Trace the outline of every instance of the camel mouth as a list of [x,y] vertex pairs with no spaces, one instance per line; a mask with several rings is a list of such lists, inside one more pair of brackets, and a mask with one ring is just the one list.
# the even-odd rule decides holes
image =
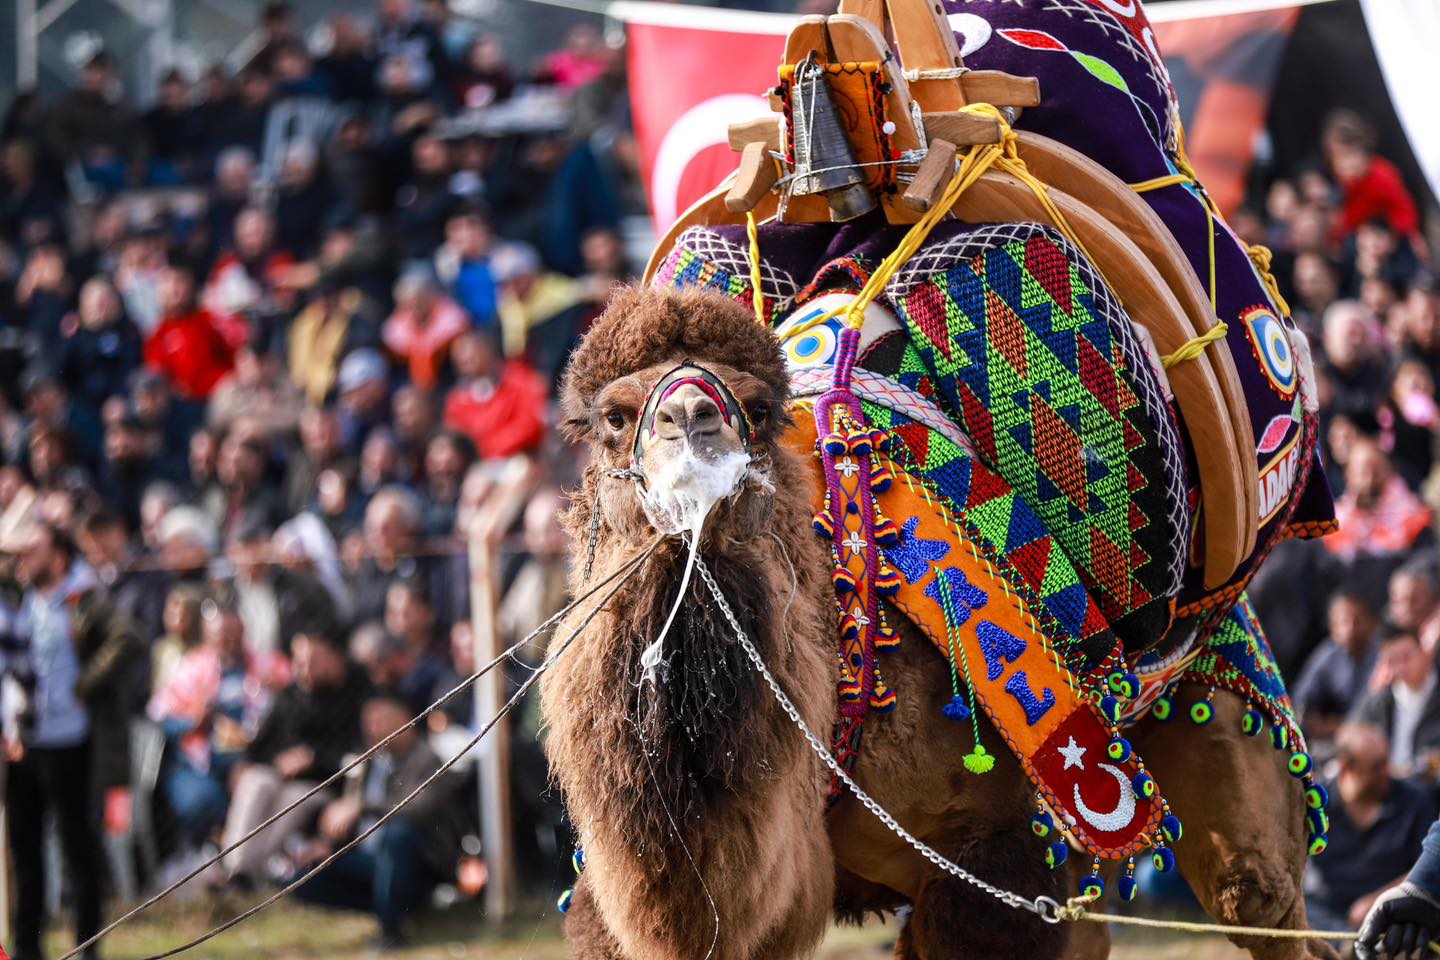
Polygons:
[[698,538],[706,520],[717,504],[740,495],[750,472],[751,458],[732,431],[722,431],[718,434],[667,441],[657,446],[646,459],[644,472],[645,482],[641,500],[646,516],[657,531],[669,537],[687,532]]

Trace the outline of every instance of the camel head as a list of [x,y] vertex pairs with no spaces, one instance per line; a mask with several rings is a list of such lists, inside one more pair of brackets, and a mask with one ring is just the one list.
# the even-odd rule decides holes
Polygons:
[[608,535],[634,545],[652,541],[656,534],[677,535],[704,520],[704,544],[746,542],[763,533],[774,511],[774,470],[779,432],[784,427],[788,380],[778,343],[744,306],[712,292],[630,288],[618,292],[577,351],[566,374],[562,400],[568,433],[590,443],[593,455],[586,487],[585,513],[596,503]]

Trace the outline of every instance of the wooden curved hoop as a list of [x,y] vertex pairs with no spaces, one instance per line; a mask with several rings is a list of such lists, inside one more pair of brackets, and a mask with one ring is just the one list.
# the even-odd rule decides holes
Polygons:
[[[1247,417],[1236,418],[1227,394],[1243,398],[1232,359],[1222,343],[1211,346],[1199,359],[1174,366],[1167,373],[1199,463],[1205,552],[1204,581],[1207,590],[1222,586],[1254,548],[1259,523],[1253,432]],[[1200,331],[1145,250],[1101,214],[1063,190],[1051,188],[1049,196],[1095,260],[1132,320],[1146,329],[1163,355],[1174,351]],[[1049,215],[1029,187],[1010,175],[990,170],[960,197],[952,212],[964,222],[1049,222]],[[744,218],[726,209],[724,184],[693,205],[663,236],[644,274],[647,283],[682,231],[690,226],[744,223]],[[1165,273],[1194,279],[1176,244],[1168,251],[1152,231],[1159,217],[1148,223],[1146,245],[1167,262]],[[753,212],[761,223],[774,217],[779,203],[769,194]],[[1122,224],[1145,226],[1146,218],[1133,208]],[[1109,203],[1119,211],[1124,205],[1109,184]]]

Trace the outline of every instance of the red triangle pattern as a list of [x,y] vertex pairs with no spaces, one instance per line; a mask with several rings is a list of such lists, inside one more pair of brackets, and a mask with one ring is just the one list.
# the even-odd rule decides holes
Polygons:
[[1088,504],[1086,473],[1080,438],[1060,416],[1053,411],[1038,394],[1032,393],[1030,397],[1031,416],[1034,432],[1034,455],[1041,472],[1054,483],[1078,510],[1084,511]]
[[1077,359],[1079,375],[1087,390],[1106,410],[1114,419],[1121,419],[1123,411],[1118,381],[1113,368],[1085,337],[1076,337],[1077,345]]
[[964,426],[977,450],[991,462],[996,461],[996,445],[993,430],[993,417],[966,383],[957,380],[956,384],[964,415]]
[[909,450],[917,462],[923,466],[928,460],[928,450],[930,431],[923,423],[913,422],[897,427],[894,432]]
[[1008,554],[1009,559],[1025,578],[1028,584],[1039,593],[1041,591],[1053,546],[1052,537],[1045,536],[1033,542],[1019,547]]
[[943,295],[938,284],[924,283],[915,287],[907,299],[906,308],[909,318],[917,324],[931,345],[948,360],[952,359],[953,344],[946,318],[946,309]]
[[1090,566],[1093,575],[1102,581],[1105,593],[1119,610],[1132,609],[1128,601],[1131,579],[1128,575],[1129,567],[1123,554],[1098,527],[1091,527]]
[[966,507],[972,508],[1004,496],[1011,492],[1011,487],[997,474],[977,461],[973,463],[970,487]]
[[1072,313],[1071,287],[1069,282],[1070,268],[1068,260],[1052,240],[1038,232],[1026,241],[1024,266],[1067,316]]

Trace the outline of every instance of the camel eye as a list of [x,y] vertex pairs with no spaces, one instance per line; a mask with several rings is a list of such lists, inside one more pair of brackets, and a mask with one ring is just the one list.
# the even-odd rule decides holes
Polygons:
[[623,429],[626,423],[626,419],[624,415],[617,411],[613,411],[606,415],[606,420],[610,427],[615,430],[619,430]]
[[762,401],[756,403],[750,407],[749,414],[751,421],[757,426],[764,423],[769,417],[771,413],[771,408],[769,403]]

